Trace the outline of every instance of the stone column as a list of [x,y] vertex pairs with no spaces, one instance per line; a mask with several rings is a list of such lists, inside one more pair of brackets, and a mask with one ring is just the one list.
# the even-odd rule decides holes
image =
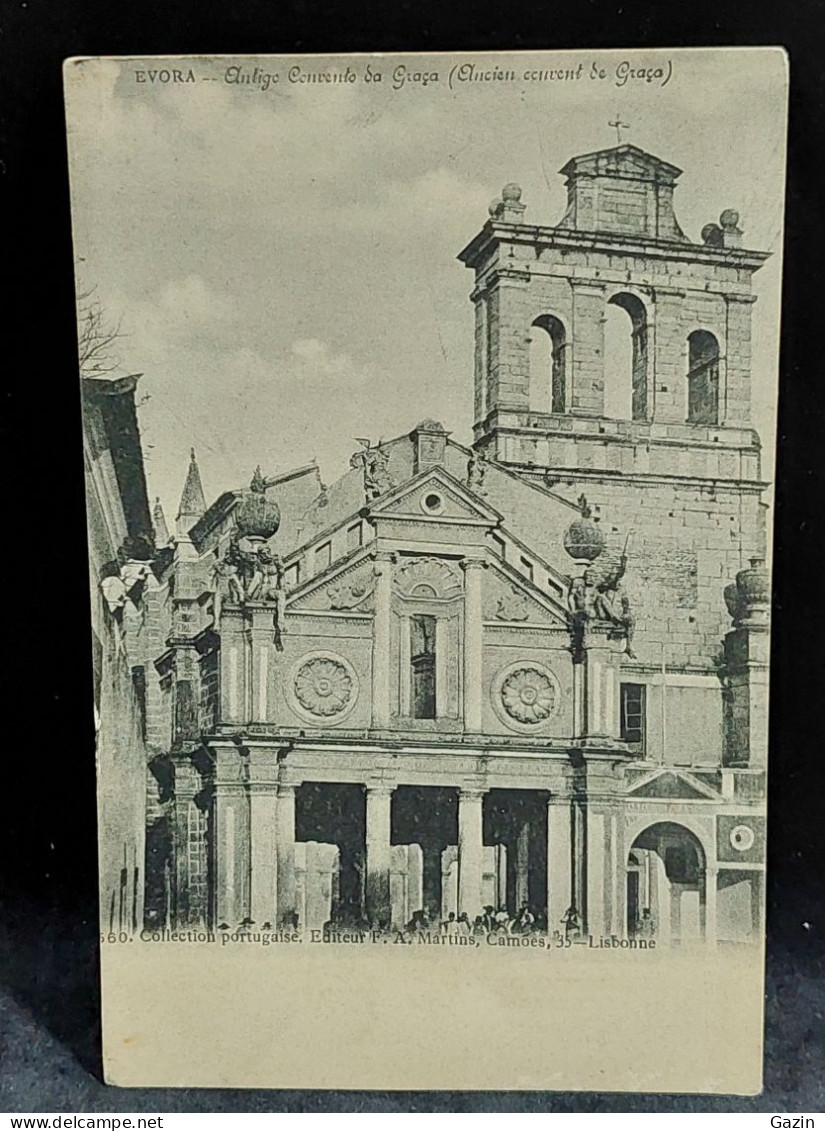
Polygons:
[[470,297],[474,303],[475,325],[474,356],[474,384],[475,388],[474,405],[474,418],[476,423],[481,422],[487,414],[488,396],[487,384],[488,378],[487,291],[478,287]]
[[276,810],[277,920],[279,925],[292,925],[293,917],[297,910],[295,872],[295,797],[296,785],[282,782],[278,789]]
[[705,873],[703,900],[704,912],[704,940],[707,947],[711,949],[715,949],[717,942],[717,880],[718,870],[716,866],[706,866]]
[[585,922],[587,898],[586,881],[586,802],[581,799],[575,799],[571,805],[572,843],[573,847],[572,860],[572,892],[571,903],[578,915],[582,930],[585,930]]
[[377,929],[389,929],[391,918],[390,883],[391,853],[391,809],[392,787],[367,787],[366,796],[366,916],[371,926]]
[[609,832],[608,841],[609,878],[610,886],[610,921],[608,925],[609,930],[621,937],[627,937],[627,856],[621,824],[615,813],[611,813],[607,818]]
[[461,789],[458,801],[459,865],[458,880],[458,912],[466,912],[471,921],[482,912],[483,904],[483,820],[483,791]]
[[246,881],[246,847],[247,825],[246,821],[244,788],[241,783],[219,782],[215,788],[216,854],[216,920],[218,925],[224,923],[235,929],[246,915],[245,895]]
[[726,634],[724,642],[728,682],[726,713],[726,727],[724,760],[727,765],[761,767],[766,766],[768,751],[768,696],[770,639],[767,619],[765,623],[746,622]]
[[376,580],[374,595],[374,610],[372,668],[372,720],[374,728],[383,729],[389,727],[391,711],[390,697],[391,677],[390,647],[391,627],[391,606],[392,562],[389,554],[377,554],[374,565]]
[[687,344],[683,320],[685,290],[657,284],[654,291],[655,301],[653,309],[656,327],[655,340],[649,340],[648,357],[648,374],[656,376],[653,386],[649,386],[648,417],[659,423],[684,424],[686,415]]
[[487,327],[490,368],[488,374],[489,392],[488,411],[494,407],[520,412],[529,411],[529,349],[526,332],[529,323],[528,314],[531,309],[529,293],[530,275],[518,261],[510,260],[498,265],[496,285],[490,290],[487,306]]
[[175,877],[173,910],[175,927],[185,927],[193,920],[190,896],[190,854],[198,850],[198,817],[194,799],[199,787],[199,780],[193,767],[183,760],[175,759],[174,814],[174,873]]
[[548,804],[548,929],[551,933],[556,930],[564,932],[563,920],[567,910],[573,903],[572,858],[572,821],[571,802],[567,799],[551,798]]
[[529,903],[529,873],[531,838],[531,829],[530,822],[523,819],[513,844],[515,852],[515,909],[517,913],[524,905]]
[[273,643],[273,607],[257,604],[250,607],[251,617],[251,628],[249,634],[250,664],[249,697],[251,701],[251,719],[258,722],[269,722],[269,704],[270,660],[274,654]]
[[751,324],[752,304],[757,300],[755,295],[725,295],[726,309],[726,342],[720,342],[720,351],[724,359],[724,381],[720,381],[720,424],[743,427],[751,423],[750,387],[751,365]]
[[609,878],[606,874],[605,863],[605,815],[600,812],[594,812],[589,804],[586,811],[586,867],[587,909],[586,916],[587,932],[595,936],[603,935],[607,929],[605,889]]
[[277,921],[276,906],[277,870],[276,866],[277,854],[276,835],[278,802],[277,785],[273,782],[259,782],[250,785],[250,831],[251,853],[250,917],[258,927],[267,922],[274,926]]
[[586,733],[588,737],[617,739],[619,732],[619,710],[618,667],[619,653],[614,649],[605,629],[589,627],[587,631],[585,643],[586,653]]
[[422,896],[423,908],[429,921],[437,926],[442,916],[442,886],[441,859],[443,847],[439,841],[434,840],[422,839]]
[[239,723],[248,721],[244,718],[244,707],[246,694],[245,677],[245,643],[242,611],[238,606],[231,607],[223,606],[220,620],[221,642],[220,656],[221,672],[220,686],[221,690],[221,716],[223,721]]
[[187,750],[199,742],[200,730],[200,703],[199,692],[200,674],[197,651],[194,647],[181,642],[175,645],[174,672],[172,750]]
[[586,736],[586,667],[583,655],[575,657],[572,669],[573,679],[573,737],[578,740]]
[[670,938],[673,943],[682,943],[681,904],[682,892],[683,889],[679,886],[671,885],[670,890]]
[[573,290],[573,339],[570,346],[572,353],[569,411],[581,416],[597,417],[604,415],[604,325],[605,287],[590,280],[580,282],[570,279]]
[[482,570],[487,563],[477,559],[466,559],[462,562],[465,578],[464,611],[463,674],[464,730],[473,733],[480,733],[482,729],[483,675]]

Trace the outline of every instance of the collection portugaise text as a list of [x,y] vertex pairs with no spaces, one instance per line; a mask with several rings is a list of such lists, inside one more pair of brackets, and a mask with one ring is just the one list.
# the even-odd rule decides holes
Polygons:
[[[137,936],[143,943],[210,943],[222,946],[245,945],[273,946],[297,944],[359,946],[382,945],[423,945],[435,947],[463,947],[470,949],[491,947],[515,949],[652,951],[656,949],[656,940],[647,938],[628,938],[615,935],[586,935],[574,939],[558,933],[548,935],[536,933],[518,934],[491,932],[481,935],[448,934],[432,930],[403,930],[387,931],[358,928],[312,928],[305,932],[291,928],[268,930],[239,929],[234,931],[145,929]],[[101,934],[101,943],[132,942],[131,934]]]

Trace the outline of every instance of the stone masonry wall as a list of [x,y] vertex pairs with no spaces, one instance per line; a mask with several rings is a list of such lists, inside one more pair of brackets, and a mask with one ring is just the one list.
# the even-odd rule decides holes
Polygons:
[[630,533],[627,572],[623,582],[637,620],[633,647],[641,663],[656,666],[685,667],[714,671],[731,621],[724,602],[723,589],[752,558],[765,555],[763,507],[756,492],[743,493],[739,489],[660,482],[614,482],[582,477],[566,479],[556,488],[572,499],[584,492],[609,542],[602,561],[616,561]]

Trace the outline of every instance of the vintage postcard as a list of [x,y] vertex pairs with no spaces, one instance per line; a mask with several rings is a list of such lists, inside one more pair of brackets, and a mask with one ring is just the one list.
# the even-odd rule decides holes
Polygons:
[[788,67],[781,48],[550,53],[69,59],[65,67],[87,488],[98,770],[103,1021],[107,1080],[122,1085],[615,1090],[754,1093],[761,1085],[771,519]]

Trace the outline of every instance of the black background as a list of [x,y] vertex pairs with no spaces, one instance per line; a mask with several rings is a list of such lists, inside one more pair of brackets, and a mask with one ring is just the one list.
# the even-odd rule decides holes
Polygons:
[[[704,3],[429,4],[404,2],[335,4],[306,0],[217,5],[77,0],[17,0],[0,4],[2,151],[0,179],[8,198],[3,251],[4,366],[2,554],[5,567],[0,615],[5,634],[0,768],[0,1111],[286,1111],[823,1110],[825,1066],[823,963],[823,852],[825,667],[823,551],[825,382],[825,197],[822,186],[825,108],[825,6],[812,0],[776,4]],[[100,1082],[96,931],[96,845],[91,663],[70,221],[61,82],[61,60],[70,55],[331,51],[703,46],[782,44],[792,64],[775,542],[768,907],[769,925],[765,1094],[757,1099],[510,1093],[357,1093],[130,1090],[107,1088]]]

